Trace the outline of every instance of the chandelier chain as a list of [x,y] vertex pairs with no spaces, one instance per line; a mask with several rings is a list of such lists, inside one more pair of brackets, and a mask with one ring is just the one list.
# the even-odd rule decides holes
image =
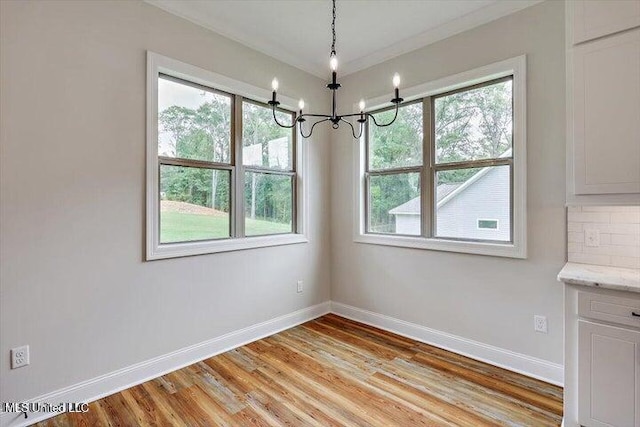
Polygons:
[[331,54],[334,55],[336,54],[335,46],[336,42],[336,32],[335,28],[336,16],[336,0],[333,0],[332,21],[332,39]]

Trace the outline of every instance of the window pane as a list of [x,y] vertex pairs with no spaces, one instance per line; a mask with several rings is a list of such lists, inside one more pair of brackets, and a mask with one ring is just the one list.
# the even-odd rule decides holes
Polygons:
[[232,113],[230,97],[178,82],[165,78],[159,77],[158,82],[158,154],[161,156],[227,163],[231,162],[231,117]]
[[436,172],[436,193],[437,197],[436,220],[436,236],[446,238],[503,241],[507,242],[512,240],[511,234],[510,171],[510,166],[494,166],[496,167],[462,169]]
[[369,222],[367,231],[375,233],[383,233],[421,235],[420,180],[419,173],[398,173],[400,174],[372,175],[369,179]]
[[[242,128],[243,150],[243,165],[254,166],[283,170],[292,170],[293,129],[282,128],[274,122],[272,109],[248,102],[243,102],[243,119]],[[281,124],[291,125],[294,114],[276,111],[276,116]]]
[[251,172],[245,172],[245,235],[249,236],[269,234],[289,233],[293,232],[292,222],[293,208],[292,196],[293,192],[293,177],[286,175],[282,175]]
[[[422,166],[423,120],[421,102],[404,106],[399,109],[398,117],[392,126],[385,127],[376,127],[370,119],[369,126],[369,170],[375,170],[411,166]],[[388,123],[394,117],[394,109],[373,114],[378,123]]]
[[160,165],[160,242],[165,243],[215,239],[230,237],[230,198],[230,171],[178,166]]
[[511,156],[512,138],[512,79],[490,85],[445,96],[435,98],[435,153],[436,163],[445,163]]

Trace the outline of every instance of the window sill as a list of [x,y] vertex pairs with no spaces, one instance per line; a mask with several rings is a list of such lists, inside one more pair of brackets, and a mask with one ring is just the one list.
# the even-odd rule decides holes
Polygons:
[[372,244],[419,249],[462,253],[492,256],[526,259],[526,249],[521,245],[506,243],[506,244],[483,242],[462,241],[406,236],[381,235],[365,234],[359,234],[354,237],[354,242],[359,243]]
[[274,246],[307,243],[309,239],[303,234],[285,234],[283,235],[273,235],[211,241],[174,243],[151,246],[147,248],[147,261],[154,260],[198,255],[242,250]]

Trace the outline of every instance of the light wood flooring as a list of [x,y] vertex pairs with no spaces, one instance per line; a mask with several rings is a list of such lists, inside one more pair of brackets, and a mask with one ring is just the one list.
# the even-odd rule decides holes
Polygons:
[[86,414],[63,414],[38,424],[38,426],[374,426],[386,427],[451,426],[560,426],[562,412],[562,388],[551,385],[334,315],[327,315],[310,322],[200,362],[92,403]]

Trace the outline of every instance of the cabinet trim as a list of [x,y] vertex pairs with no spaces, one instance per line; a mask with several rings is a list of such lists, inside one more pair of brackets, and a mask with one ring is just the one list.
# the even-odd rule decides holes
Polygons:
[[[588,118],[585,111],[588,103],[594,101],[587,99],[586,86],[585,66],[583,62],[587,54],[601,51],[608,48],[628,44],[637,45],[640,53],[640,28],[627,33],[621,34],[604,39],[578,46],[568,52],[568,97],[569,142],[573,149],[572,157],[573,161],[572,167],[573,171],[572,178],[574,192],[578,195],[601,194],[635,194],[640,193],[640,168],[637,180],[629,182],[599,183],[587,184],[587,168],[586,163],[588,156],[586,145],[586,132],[585,128]],[[602,145],[608,142],[602,140]]]
[[[587,27],[587,6],[596,4],[596,1],[574,1],[568,1],[568,6],[571,10],[568,11],[568,20],[572,25],[572,43],[577,44],[630,29],[640,26],[640,1],[636,0],[626,0],[626,3],[636,6],[636,13],[624,14],[617,21],[597,26]],[[610,1],[601,2],[607,4],[607,7],[612,7]]]
[[[595,323],[583,320],[578,320],[578,395],[579,409],[578,416],[580,425],[595,427],[610,427],[612,422],[619,424],[621,417],[631,415],[631,424],[622,424],[631,427],[640,425],[640,331]],[[628,372],[624,366],[620,366],[618,362],[629,362],[629,353],[623,353],[629,350],[624,348],[625,343],[633,346],[632,364],[634,372]],[[620,346],[607,345],[603,347],[601,342],[599,349],[595,344],[594,337],[599,337],[604,340],[618,341]],[[609,419],[597,419],[604,414]],[[629,383],[629,375],[632,375],[632,384]],[[626,385],[626,390],[618,389]]]

